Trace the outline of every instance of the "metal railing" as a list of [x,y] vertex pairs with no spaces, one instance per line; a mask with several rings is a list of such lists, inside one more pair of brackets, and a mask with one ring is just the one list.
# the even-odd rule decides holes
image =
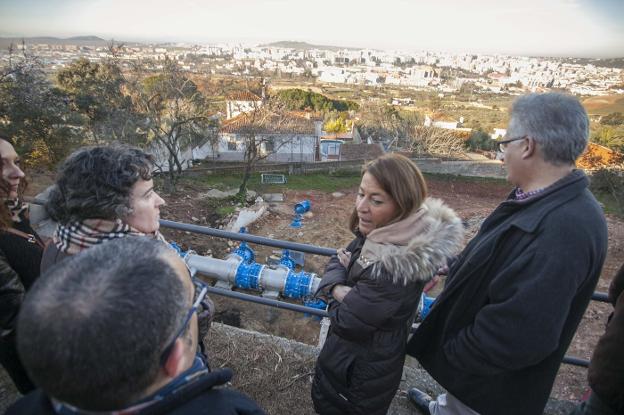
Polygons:
[[[316,246],[312,245],[268,238],[245,233],[231,232],[204,226],[182,223],[161,219],[160,223],[163,227],[222,238],[248,242],[285,249],[289,249],[317,255],[330,256],[336,254],[336,249]],[[227,290],[209,286],[208,291],[214,294],[265,305],[273,307],[321,317],[328,317],[328,312],[314,308],[266,298],[234,291]],[[590,366],[588,360],[566,355],[561,361],[567,364],[584,367]],[[593,301],[604,302],[608,302],[607,294],[602,292],[594,292],[591,298]],[[46,202],[40,199],[31,198],[27,198],[27,202],[42,205]]]
[[[161,226],[173,229],[197,233],[217,237],[254,243],[286,249],[290,249],[317,255],[327,256],[331,256],[336,253],[336,249],[321,247],[313,245],[305,244],[262,237],[246,233],[231,232],[203,226],[176,222],[167,220],[160,220]],[[323,317],[327,317],[328,313],[326,311],[304,306],[277,300],[269,299],[252,295],[213,287],[209,287],[209,292],[215,294],[270,306],[282,309]],[[589,367],[589,360],[567,355],[562,359],[562,363],[584,367]],[[591,298],[593,301],[604,302],[608,302],[607,294],[602,292],[594,292]]]

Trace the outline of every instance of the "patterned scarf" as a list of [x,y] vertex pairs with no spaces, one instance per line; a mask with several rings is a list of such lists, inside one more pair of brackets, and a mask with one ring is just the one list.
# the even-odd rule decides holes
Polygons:
[[166,242],[165,238],[161,233],[157,231],[151,234],[146,234],[139,231],[124,223],[119,219],[113,221],[102,219],[87,219],[80,222],[71,222],[65,225],[61,224],[58,225],[53,238],[54,243],[61,252],[73,255],[105,241],[124,237],[129,235],[136,236],[151,236],[156,239]]
[[11,216],[12,221],[15,223],[21,223],[24,217],[28,217],[29,209],[29,205],[17,198],[15,199],[9,199],[4,202]]

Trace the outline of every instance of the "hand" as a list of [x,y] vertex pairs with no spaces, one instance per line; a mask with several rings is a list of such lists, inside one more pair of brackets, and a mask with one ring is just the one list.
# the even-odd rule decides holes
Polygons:
[[342,303],[344,298],[347,294],[352,288],[352,287],[347,286],[339,284],[338,284],[333,287],[333,288],[331,292],[333,298],[336,300],[340,303]]
[[337,250],[337,254],[340,264],[343,265],[347,269],[351,259],[351,252],[347,251],[345,248],[340,248]]
[[440,280],[440,275],[435,275],[430,281],[426,283],[423,289],[423,293],[427,293],[437,285],[437,284]]

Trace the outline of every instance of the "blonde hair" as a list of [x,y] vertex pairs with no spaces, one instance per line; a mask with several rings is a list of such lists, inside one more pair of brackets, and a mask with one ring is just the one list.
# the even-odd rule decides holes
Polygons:
[[[394,201],[398,208],[398,215],[391,221],[393,222],[402,220],[406,218],[421,206],[427,196],[427,186],[424,178],[420,170],[413,161],[402,155],[395,153],[387,153],[365,164],[362,170],[362,177],[366,172],[375,178],[379,185]],[[358,218],[357,211],[354,207],[349,223],[349,229],[354,232],[357,231],[358,223]]]

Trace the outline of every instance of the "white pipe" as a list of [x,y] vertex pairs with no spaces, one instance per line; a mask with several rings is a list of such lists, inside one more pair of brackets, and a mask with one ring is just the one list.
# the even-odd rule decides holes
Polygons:
[[[237,255],[229,255],[225,260],[211,257],[202,256],[195,254],[188,254],[184,258],[189,268],[194,272],[198,272],[204,275],[224,282],[232,286],[236,286],[236,278],[238,267],[242,264],[242,259]],[[291,270],[284,266],[273,268],[263,265],[257,264],[262,266],[258,276],[258,289],[265,291],[274,291],[284,293],[286,281]],[[312,296],[316,291],[320,283],[321,279],[311,272],[311,276],[308,291]]]

